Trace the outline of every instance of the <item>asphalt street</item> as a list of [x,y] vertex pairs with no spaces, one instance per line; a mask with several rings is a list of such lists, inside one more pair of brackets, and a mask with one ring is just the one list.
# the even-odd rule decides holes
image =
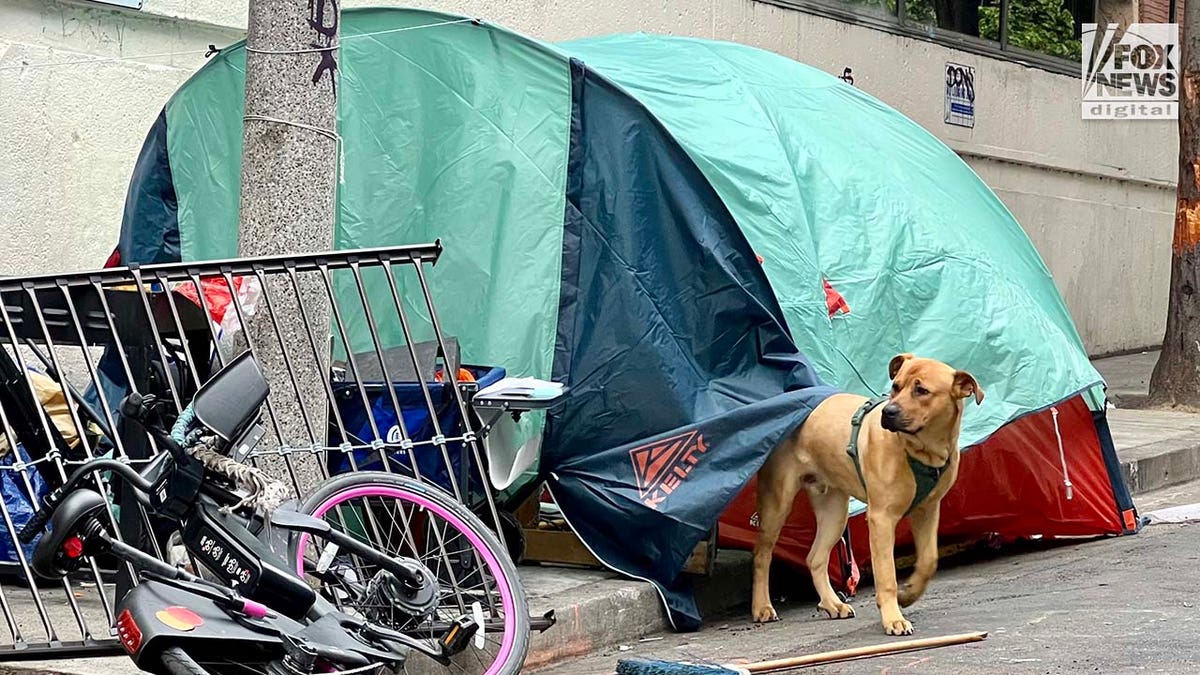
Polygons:
[[[987,630],[986,642],[797,671],[823,673],[887,673],[894,675],[985,673],[1200,673],[1200,525],[1150,525],[1134,536],[1083,542],[946,561],[923,599],[905,612],[916,628],[915,638]],[[810,583],[798,579],[791,600],[775,603],[783,621],[758,627],[750,622],[748,609],[726,616],[708,618],[705,630],[692,634],[661,634],[640,642],[538,671],[538,675],[595,675],[614,672],[618,657],[642,656],[674,660],[705,660],[721,663],[762,660],[888,642],[880,626],[871,586],[864,586],[852,601],[858,617],[834,622],[817,613]],[[121,675],[138,673],[127,658],[0,664],[0,674],[27,675],[33,672]],[[1200,480],[1140,496],[1136,501],[1142,514],[1170,506],[1200,503]],[[785,584],[774,585],[786,594]]]
[[[1200,524],[1146,526],[1139,535],[1063,545],[943,566],[925,597],[905,613],[917,629],[914,637],[927,637],[981,630],[990,633],[985,642],[809,669],[809,672],[836,673],[1200,673]],[[759,626],[750,623],[748,611],[709,620],[707,628],[691,635],[668,634],[544,671],[556,675],[612,673],[618,658],[634,656],[724,663],[754,661],[888,642],[878,621],[872,588],[867,586],[852,601],[858,617],[834,622],[817,613],[814,598],[799,598],[780,606],[782,622]]]

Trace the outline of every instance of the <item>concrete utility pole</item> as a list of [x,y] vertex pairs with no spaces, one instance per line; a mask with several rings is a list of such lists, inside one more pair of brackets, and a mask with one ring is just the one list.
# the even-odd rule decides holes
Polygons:
[[[244,135],[238,254],[243,257],[329,250],[333,248],[338,167],[337,118],[337,66],[340,12],[338,0],[250,0],[247,46]],[[268,278],[272,312],[278,318],[304,406],[318,443],[325,445],[327,403],[321,378],[329,377],[329,354],[322,348],[322,358],[314,362],[297,297],[286,277]],[[285,444],[295,447],[309,444],[311,435],[297,409],[297,402],[270,321],[260,314],[259,320],[250,320],[247,332],[272,387],[271,404]],[[301,275],[302,307],[321,346],[325,348],[330,332],[329,308],[326,293],[317,275]],[[300,485],[304,492],[320,478],[317,458],[295,453],[293,460]],[[285,478],[285,466],[279,460],[262,466],[279,477]]]

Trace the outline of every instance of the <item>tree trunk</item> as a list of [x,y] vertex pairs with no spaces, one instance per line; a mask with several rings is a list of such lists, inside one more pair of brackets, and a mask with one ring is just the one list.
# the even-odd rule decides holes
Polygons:
[[1186,3],[1180,28],[1181,56],[1180,60],[1181,76],[1179,103],[1179,162],[1176,215],[1172,247],[1171,275],[1167,325],[1161,355],[1150,380],[1150,397],[1153,402],[1200,408],[1200,250],[1200,176],[1197,165],[1200,161],[1200,1]]
[[[251,0],[248,23],[242,178],[238,254],[242,257],[325,251],[334,248],[338,159],[337,124],[337,62],[340,14],[337,0]],[[272,388],[270,403],[277,414],[268,429],[276,431],[280,445],[292,448],[325,445],[327,403],[322,379],[329,377],[329,353],[322,353],[315,360],[302,320],[301,305],[318,340],[330,335],[329,302],[319,276],[308,274],[299,276],[300,299],[283,275],[267,278],[272,314],[278,319],[297,385],[293,388],[268,316],[249,319],[246,334]],[[291,468],[272,456],[263,466],[280,478],[294,478],[302,492],[322,478],[316,456],[298,453],[291,456]],[[296,404],[303,405],[312,424],[307,429],[297,411]]]

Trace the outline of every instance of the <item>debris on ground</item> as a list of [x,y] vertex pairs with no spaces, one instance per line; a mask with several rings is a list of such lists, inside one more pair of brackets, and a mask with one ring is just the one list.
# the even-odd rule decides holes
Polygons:
[[1162,509],[1144,514],[1144,522],[1149,525],[1162,523],[1173,524],[1182,524],[1196,522],[1200,522],[1200,503],[1195,503]]

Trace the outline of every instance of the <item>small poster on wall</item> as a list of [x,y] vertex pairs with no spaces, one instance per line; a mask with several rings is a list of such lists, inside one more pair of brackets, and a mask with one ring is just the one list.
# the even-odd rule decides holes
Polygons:
[[945,110],[944,121],[948,124],[973,128],[975,119],[975,69],[970,66],[947,62],[945,73]]

